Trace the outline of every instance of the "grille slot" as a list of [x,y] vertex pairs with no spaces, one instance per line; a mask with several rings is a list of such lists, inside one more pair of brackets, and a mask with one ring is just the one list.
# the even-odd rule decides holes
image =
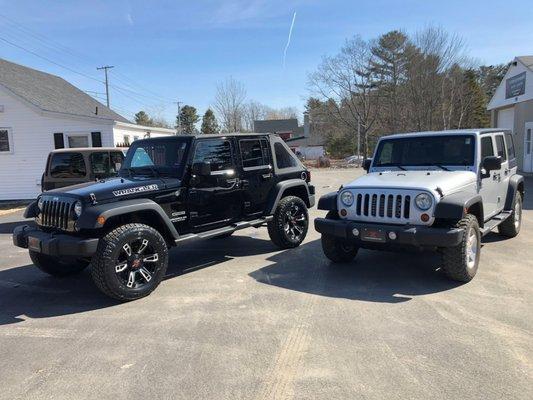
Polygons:
[[71,230],[71,226],[73,221],[71,217],[72,214],[74,201],[67,199],[62,199],[44,198],[42,211],[39,220],[39,225],[64,230]]

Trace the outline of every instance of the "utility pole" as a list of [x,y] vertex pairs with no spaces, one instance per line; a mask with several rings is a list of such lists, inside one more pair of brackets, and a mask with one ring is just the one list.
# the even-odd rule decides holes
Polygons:
[[115,66],[109,66],[105,65],[107,66],[97,67],[97,70],[104,70],[105,75],[105,79],[106,99],[106,104],[109,109],[110,106],[108,80],[108,69],[110,69],[114,67]]
[[180,101],[176,101],[175,104],[177,104],[178,109],[177,120],[177,133],[178,135],[181,134],[181,106],[182,102]]

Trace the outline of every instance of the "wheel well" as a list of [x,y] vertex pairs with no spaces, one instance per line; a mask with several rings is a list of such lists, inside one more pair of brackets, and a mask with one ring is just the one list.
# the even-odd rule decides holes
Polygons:
[[521,194],[523,198],[524,195],[524,183],[522,180],[518,185],[517,189]]
[[150,210],[145,210],[132,213],[122,214],[111,217],[106,221],[103,228],[106,233],[117,227],[123,225],[130,223],[141,223],[149,226],[157,230],[162,235],[166,242],[170,245],[174,244],[174,239],[169,229],[156,211]]
[[301,198],[305,203],[307,207],[310,207],[309,199],[307,190],[306,190],[305,186],[301,185],[297,186],[293,186],[288,188],[283,191],[282,198],[284,197],[291,196],[295,196]]
[[467,210],[468,213],[474,215],[478,221],[479,226],[483,228],[484,223],[483,210],[480,201],[469,206]]

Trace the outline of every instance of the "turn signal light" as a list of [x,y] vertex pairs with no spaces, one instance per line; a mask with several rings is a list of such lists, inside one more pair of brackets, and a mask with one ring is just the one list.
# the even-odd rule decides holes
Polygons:
[[421,220],[424,222],[428,222],[430,218],[430,216],[428,214],[424,213],[421,216]]
[[347,210],[345,209],[341,209],[340,211],[340,215],[343,217],[345,217],[347,214]]
[[104,225],[106,220],[104,216],[100,215],[97,219],[97,223],[102,226]]

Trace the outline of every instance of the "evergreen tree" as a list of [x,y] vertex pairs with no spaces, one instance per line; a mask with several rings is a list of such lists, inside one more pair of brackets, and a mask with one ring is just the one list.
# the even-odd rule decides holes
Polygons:
[[178,130],[181,125],[181,133],[188,134],[192,134],[196,131],[195,124],[199,121],[199,117],[198,117],[196,108],[189,105],[185,105],[181,108],[179,116],[176,119],[176,126]]
[[142,110],[135,114],[134,119],[136,124],[141,125],[148,126],[152,126],[153,122],[152,120],[145,111]]
[[201,131],[202,134],[215,134],[219,133],[219,127],[215,116],[213,111],[211,109],[207,109],[207,110],[204,115],[202,120]]

